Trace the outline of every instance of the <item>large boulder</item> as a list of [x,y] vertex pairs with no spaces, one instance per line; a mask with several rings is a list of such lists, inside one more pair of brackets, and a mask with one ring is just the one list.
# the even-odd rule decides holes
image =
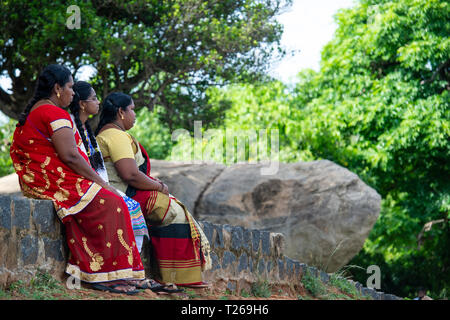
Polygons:
[[335,272],[350,261],[361,249],[379,215],[381,198],[376,191],[361,181],[357,175],[342,167],[326,160],[321,161],[281,164],[276,175],[260,175],[262,165],[252,164],[234,165],[225,169],[203,193],[195,212],[198,219],[216,223],[238,225],[282,233],[286,236],[286,255],[310,265],[315,265],[329,272]]
[[222,171],[224,170],[225,166],[218,164],[186,164],[182,162],[171,162],[151,159],[151,175],[167,184],[170,193],[176,197],[185,204],[188,210],[193,214],[195,213],[197,202],[201,197],[202,194]]
[[[374,190],[361,181],[357,175],[342,167],[326,160],[285,164],[280,163],[277,173],[273,175],[261,175],[261,169],[268,166],[263,164],[236,164],[228,167],[217,164],[189,164],[156,160],[151,160],[153,176],[157,177],[167,184],[170,192],[183,202],[197,219],[219,224],[229,224],[281,233],[285,234],[286,242],[285,255],[305,263],[319,267],[329,272],[334,272],[349,262],[361,249],[379,215],[381,198]],[[0,193],[15,193],[20,191],[17,181],[17,175],[13,175],[0,179]]]

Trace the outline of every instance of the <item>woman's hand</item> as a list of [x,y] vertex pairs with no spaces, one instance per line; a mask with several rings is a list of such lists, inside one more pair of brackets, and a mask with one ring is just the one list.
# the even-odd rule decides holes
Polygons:
[[122,197],[115,188],[108,184],[103,185],[105,186],[101,186],[111,192],[120,197]]
[[161,192],[167,195],[169,195],[168,186],[162,182],[160,180],[159,182],[161,185],[161,190],[158,190]]

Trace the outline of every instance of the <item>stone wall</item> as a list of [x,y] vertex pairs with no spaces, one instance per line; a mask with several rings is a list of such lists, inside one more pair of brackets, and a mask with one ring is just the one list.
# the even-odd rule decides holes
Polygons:
[[[204,272],[204,277],[206,281],[222,284],[231,291],[239,292],[244,289],[248,290],[251,284],[260,281],[267,281],[268,283],[293,286],[299,285],[303,274],[308,271],[325,283],[329,281],[329,275],[322,271],[290,258],[284,255],[285,239],[282,234],[259,230],[252,230],[237,226],[215,224],[204,221],[199,221],[211,246],[212,269]],[[64,279],[64,269],[68,253],[62,224],[56,216],[52,203],[46,200],[36,200],[13,195],[0,195],[0,287],[4,287],[17,280],[27,281],[39,270],[46,271],[60,280]],[[363,295],[370,296],[374,299],[400,299],[397,297],[367,288],[358,283],[352,283]],[[147,270],[150,270],[148,256],[144,253],[143,258],[147,265]],[[143,250],[147,251],[145,245]]]
[[67,249],[63,235],[63,227],[55,213],[52,202],[45,200],[38,200],[30,199],[20,196],[0,195],[0,286],[19,280],[28,280],[34,275],[38,268],[43,271],[47,271],[58,278],[61,278],[67,256]]

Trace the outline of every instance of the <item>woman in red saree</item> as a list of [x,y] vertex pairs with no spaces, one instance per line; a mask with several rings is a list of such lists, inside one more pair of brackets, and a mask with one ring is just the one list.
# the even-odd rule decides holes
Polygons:
[[126,131],[132,128],[135,122],[134,103],[130,96],[122,93],[110,93],[103,103],[100,122],[97,129],[97,142],[103,155],[110,182],[113,186],[122,191],[139,203],[146,219],[150,235],[153,262],[157,265],[156,279],[164,283],[174,283],[179,286],[196,287],[204,287],[208,285],[202,281],[202,271],[211,267],[211,263],[209,243],[200,227],[186,208],[181,202],[168,192],[167,185],[150,175],[151,164],[146,150]]
[[73,97],[73,80],[69,70],[61,65],[48,65],[40,75],[34,97],[21,116],[14,133],[10,153],[24,195],[35,199],[47,199],[53,202],[57,215],[65,226],[66,238],[70,252],[66,269],[67,273],[85,282],[92,283],[94,288],[129,294],[139,292],[124,279],[140,280],[145,278],[144,268],[134,240],[130,217],[125,203],[118,193],[96,174],[85,155],[79,149],[82,142],[68,112],[62,109],[69,105]]

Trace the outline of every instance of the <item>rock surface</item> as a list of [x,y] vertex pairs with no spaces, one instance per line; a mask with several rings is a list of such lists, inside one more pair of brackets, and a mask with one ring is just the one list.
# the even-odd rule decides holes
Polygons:
[[351,260],[361,249],[379,214],[381,198],[374,190],[361,181],[357,175],[344,168],[326,160],[304,163],[280,164],[277,175],[265,176],[259,174],[261,165],[251,164],[236,165],[226,168],[215,180],[202,195],[195,212],[198,219],[223,224],[239,225],[249,228],[261,229],[284,234],[286,241],[286,255],[303,262],[320,267],[328,272],[335,272]]

